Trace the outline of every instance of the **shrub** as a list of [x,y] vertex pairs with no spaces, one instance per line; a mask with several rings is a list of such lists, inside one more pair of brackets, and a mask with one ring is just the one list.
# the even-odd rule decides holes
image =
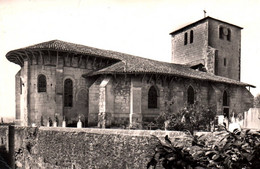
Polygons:
[[200,137],[191,135],[192,139],[192,146],[187,148],[185,145],[178,146],[172,143],[167,135],[164,140],[159,140],[159,141],[154,150],[155,152],[147,165],[147,168],[155,168],[158,164],[159,161],[163,167],[167,169],[192,168],[216,168],[223,169],[227,168],[234,169],[255,169],[260,168],[260,131],[254,131],[246,130],[230,132],[226,130],[226,133],[219,133],[224,135],[220,141],[213,144],[208,142],[205,142],[202,138],[203,134]]
[[[193,104],[182,109],[179,112],[175,113],[166,110],[162,112],[156,120],[157,127],[163,129],[164,127],[169,130],[174,130],[183,131],[187,130],[193,133],[195,129],[196,130],[210,131],[212,122],[214,122],[214,119],[216,115],[216,112],[214,112],[212,107],[208,107],[198,106],[197,104]],[[166,127],[165,122],[168,123]]]

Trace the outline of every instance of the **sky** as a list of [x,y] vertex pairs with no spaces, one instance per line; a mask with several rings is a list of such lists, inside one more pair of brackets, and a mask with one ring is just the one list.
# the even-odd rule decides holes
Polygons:
[[241,81],[257,86],[250,90],[254,96],[260,93],[260,53],[260,44],[258,41],[260,38],[260,0],[151,0],[0,0],[0,102],[0,117],[14,117],[15,113],[15,74],[20,70],[20,66],[8,61],[5,56],[8,51],[55,39],[71,42],[93,47],[121,52],[152,59],[169,62],[171,61],[171,41],[170,32],[183,26],[201,19],[205,16],[203,10],[206,10],[208,16],[234,24],[244,28],[242,31],[241,58]]

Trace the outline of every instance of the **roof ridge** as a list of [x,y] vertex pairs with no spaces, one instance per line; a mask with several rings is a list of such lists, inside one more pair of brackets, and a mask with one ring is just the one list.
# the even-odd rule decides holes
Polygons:
[[187,29],[185,28],[191,27],[195,25],[205,21],[209,19],[213,20],[227,24],[234,26],[238,28],[243,29],[243,27],[238,26],[234,24],[232,24],[228,22],[224,21],[208,16],[206,17],[205,17],[194,22],[189,23],[184,25],[184,26],[179,27],[178,29],[174,30],[170,33],[168,34],[173,35],[174,35],[179,32],[182,32],[180,31]]

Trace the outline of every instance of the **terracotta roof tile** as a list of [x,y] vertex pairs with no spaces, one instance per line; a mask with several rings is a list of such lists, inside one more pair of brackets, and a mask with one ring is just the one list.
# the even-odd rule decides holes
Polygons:
[[254,87],[254,86],[246,83],[223,77],[204,72],[194,70],[190,68],[186,65],[175,64],[166,62],[162,62],[145,58],[140,57],[122,53],[113,51],[100,49],[86,46],[57,40],[52,40],[54,41],[49,41],[23,48],[11,51],[6,54],[7,59],[11,61],[16,63],[14,58],[17,57],[14,53],[23,51],[32,50],[32,51],[37,50],[54,50],[68,52],[76,53],[80,53],[86,55],[93,55],[99,57],[104,57],[118,60],[118,62],[110,66],[100,70],[83,75],[85,76],[91,76],[105,74],[115,74],[128,73],[141,74],[143,73],[172,75],[182,77],[211,81],[232,84],[244,86],[249,86]]

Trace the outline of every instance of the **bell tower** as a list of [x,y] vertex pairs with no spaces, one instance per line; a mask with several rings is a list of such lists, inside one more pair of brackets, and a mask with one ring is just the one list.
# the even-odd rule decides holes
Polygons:
[[232,24],[210,17],[206,17],[204,18],[174,31],[170,33],[171,37],[172,45],[172,61],[173,63],[189,65],[191,68],[203,70],[216,75],[225,77],[233,79],[240,81],[241,43],[241,27]]

